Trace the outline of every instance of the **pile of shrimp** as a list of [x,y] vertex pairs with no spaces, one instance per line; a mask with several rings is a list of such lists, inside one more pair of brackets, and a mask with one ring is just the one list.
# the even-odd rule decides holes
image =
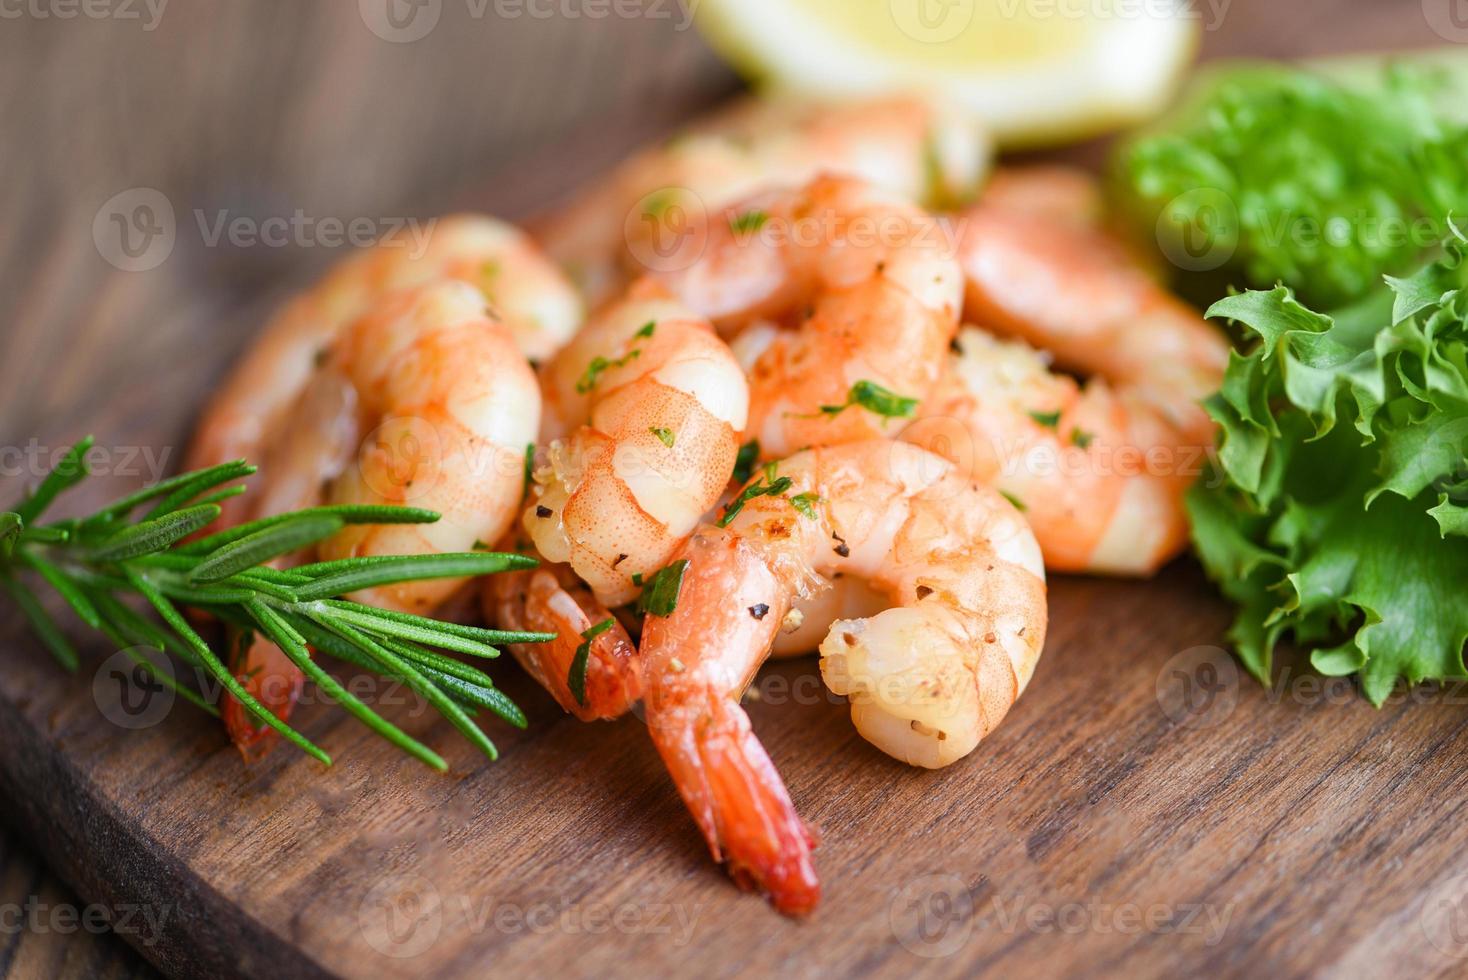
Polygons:
[[[854,728],[879,751],[913,766],[940,769],[969,755],[1012,707],[1034,674],[1048,627],[1046,571],[1150,576],[1186,547],[1183,497],[1215,439],[1199,401],[1219,386],[1229,348],[1197,312],[1169,294],[1144,261],[1107,230],[1100,192],[1085,173],[1050,167],[991,171],[983,134],[925,99],[894,97],[846,105],[749,101],[637,156],[527,233],[490,217],[463,215],[438,220],[423,255],[390,238],[352,257],[283,308],[207,407],[189,458],[196,467],[244,456],[262,464],[251,505],[231,501],[226,521],[239,522],[322,502],[414,505],[443,513],[438,524],[350,527],[293,560],[465,550],[482,541],[536,556],[541,566],[476,582],[414,582],[354,598],[422,614],[474,593],[495,626],[555,633],[555,641],[512,648],[521,664],[566,711],[585,721],[619,719],[640,703],[650,738],[716,860],[787,915],[807,915],[820,901],[814,841],[740,703],[765,658],[816,652],[825,685],[847,699]],[[284,719],[301,691],[301,672],[265,640],[240,636],[232,668],[251,692]],[[251,759],[272,741],[233,701],[223,713],[233,742]]]

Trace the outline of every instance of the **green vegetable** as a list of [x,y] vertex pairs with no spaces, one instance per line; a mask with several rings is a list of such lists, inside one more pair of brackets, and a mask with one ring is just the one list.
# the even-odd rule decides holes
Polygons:
[[576,649],[568,675],[568,688],[578,704],[584,707],[586,703],[585,694],[590,648],[595,638],[613,627],[615,620],[608,618],[590,627],[580,634],[583,642]]
[[791,498],[791,502],[795,509],[807,518],[816,519],[815,505],[823,499],[815,492],[804,492]]
[[740,214],[730,220],[730,228],[737,236],[757,231],[767,223],[769,214],[757,209]]
[[648,577],[638,602],[638,610],[648,615],[663,617],[669,616],[676,610],[683,578],[690,564],[689,559],[680,559]]
[[1061,411],[1057,410],[1052,412],[1048,412],[1030,411],[1027,413],[1031,419],[1039,425],[1053,429],[1057,428],[1061,415]]
[[1381,275],[1411,269],[1446,233],[1443,216],[1468,207],[1468,127],[1445,116],[1444,106],[1465,100],[1460,80],[1436,65],[1377,64],[1332,74],[1275,65],[1233,64],[1202,75],[1193,96],[1162,122],[1120,149],[1115,173],[1141,235],[1157,238],[1172,262],[1187,271],[1225,270],[1236,285],[1267,288],[1281,281],[1296,288],[1302,300],[1328,308],[1351,302],[1379,285]]
[[747,502],[761,496],[778,496],[786,492],[794,484],[790,477],[773,478],[771,467],[775,464],[770,464],[766,469],[766,476],[770,476],[770,481],[767,485],[763,482],[765,477],[759,478],[744,488],[738,496],[726,506],[725,512],[717,523],[719,527],[727,527],[742,510]]
[[664,427],[652,427],[649,431],[654,435],[668,448],[673,448],[675,444],[675,434],[671,429]]
[[1412,682],[1464,676],[1463,646],[1468,633],[1468,307],[1468,239],[1455,229],[1440,258],[1406,279],[1389,279],[1387,291],[1332,317],[1310,311],[1285,287],[1236,295],[1214,305],[1209,314],[1235,320],[1260,341],[1248,355],[1233,355],[1222,390],[1207,405],[1224,432],[1214,477],[1194,488],[1187,499],[1198,553],[1212,578],[1241,607],[1230,636],[1248,670],[1267,682],[1277,642],[1286,637],[1309,651],[1312,664],[1325,675],[1359,674],[1364,693],[1379,706],[1400,677]]
[[[525,715],[481,671],[429,648],[482,657],[498,657],[494,642],[543,642],[550,635],[486,630],[366,606],[334,598],[357,589],[428,578],[457,577],[534,566],[532,558],[486,553],[355,558],[277,570],[263,563],[319,540],[350,524],[434,522],[438,514],[418,509],[380,506],[325,506],[254,521],[185,544],[181,541],[219,516],[217,502],[239,489],[219,486],[255,472],[239,461],[177,476],[123,498],[86,517],[36,524],[56,495],[85,478],[90,438],[77,444],[15,511],[0,513],[0,586],[17,604],[40,639],[68,671],[80,663],[77,650],[20,575],[29,570],[53,589],[84,624],[105,634],[120,650],[143,646],[174,653],[206,672],[260,721],[321,762],[332,761],[321,750],[253,698],[178,609],[180,604],[201,607],[240,629],[264,634],[334,701],[381,736],[427,764],[444,770],[444,759],[367,707],[314,662],[307,645],[404,682],[456,726],[474,745],[493,759],[496,749],[462,707],[488,708],[523,728]],[[137,654],[133,659],[157,680],[212,714],[215,707]],[[116,598],[119,593],[140,596],[158,613],[162,626],[150,621]],[[143,504],[152,508],[136,521],[129,515]]]
[[742,484],[746,482],[752,474],[760,453],[760,444],[756,438],[740,446],[738,451],[732,477],[735,482]]
[[820,413],[830,415],[836,415],[853,406],[858,406],[886,418],[901,417],[911,417],[918,404],[918,399],[901,396],[870,380],[860,380],[851,387],[845,403],[838,405],[824,405],[820,407]]

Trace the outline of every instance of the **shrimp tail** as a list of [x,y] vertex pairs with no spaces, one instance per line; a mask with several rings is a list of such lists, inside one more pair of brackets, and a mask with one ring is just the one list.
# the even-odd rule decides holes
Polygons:
[[[288,721],[304,687],[304,675],[271,640],[252,632],[231,627],[229,631],[230,670],[247,692],[282,721]],[[247,763],[254,763],[269,753],[278,739],[278,733],[271,727],[258,723],[254,713],[227,692],[222,695],[221,715],[230,737]]]
[[731,876],[741,887],[766,894],[779,913],[797,917],[811,913],[820,900],[820,888],[812,857],[817,838],[796,813],[787,791],[770,758],[754,734],[746,713],[725,695],[710,689],[703,699],[702,709],[689,725],[652,726],[653,739],[685,803],[699,825],[715,860],[727,862]]

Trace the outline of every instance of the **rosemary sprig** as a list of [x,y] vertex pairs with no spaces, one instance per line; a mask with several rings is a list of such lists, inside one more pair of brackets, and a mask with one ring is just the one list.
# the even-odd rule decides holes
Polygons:
[[[278,646],[321,690],[376,733],[425,763],[443,771],[448,763],[348,692],[312,658],[310,647],[404,683],[446,717],[473,744],[493,760],[498,752],[469,714],[486,708],[519,728],[527,724],[523,712],[481,671],[438,650],[485,658],[498,657],[497,644],[545,642],[552,634],[481,629],[368,606],[339,598],[359,590],[423,579],[482,575],[536,565],[530,557],[485,552],[345,559],[279,570],[265,564],[327,538],[348,524],[433,523],[440,515],[411,507],[323,506],[251,522],[184,543],[220,515],[219,501],[244,491],[241,485],[224,486],[255,472],[242,460],[175,476],[120,499],[84,518],[37,523],[58,495],[85,479],[90,437],[76,444],[13,511],[0,512],[0,589],[14,600],[37,635],[67,671],[78,669],[78,651],[20,574],[30,572],[56,592],[83,623],[101,632],[120,648],[147,647],[170,653],[203,670],[261,721],[316,759],[330,765],[331,757],[253,698],[181,612],[179,605],[198,607],[239,628],[258,631]],[[215,707],[138,655],[133,659],[154,678],[212,714]],[[117,596],[141,596],[158,614],[161,624],[148,620]]]

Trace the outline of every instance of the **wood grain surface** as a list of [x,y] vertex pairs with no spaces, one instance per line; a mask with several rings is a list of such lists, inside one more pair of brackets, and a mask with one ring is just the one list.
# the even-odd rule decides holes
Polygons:
[[[449,758],[454,775],[439,777],[382,744],[327,704],[304,706],[301,727],[339,761],[329,770],[287,750],[246,769],[213,723],[185,705],[121,701],[109,648],[87,637],[90,665],[68,678],[0,607],[0,817],[12,830],[0,843],[0,975],[125,977],[146,971],[138,954],[169,974],[215,976],[731,975],[759,971],[974,975],[1455,975],[1468,965],[1467,691],[1429,689],[1375,711],[1347,687],[1291,670],[1270,690],[1243,679],[1218,646],[1229,613],[1187,560],[1145,584],[1058,577],[1051,588],[1052,634],[1032,685],[1007,721],[969,760],[936,774],[901,767],[862,742],[808,660],[767,667],[748,709],[803,814],[820,828],[825,904],[809,922],[784,921],[714,868],[636,718],[588,727],[566,717],[507,661],[493,671],[532,718],[527,734],[490,725],[504,758],[490,765],[414,699],[382,685],[366,699]],[[195,215],[394,219],[470,205],[513,217],[527,214],[733,88],[735,82],[677,17],[620,17],[497,15],[445,0],[437,28],[414,43],[387,42],[367,29],[353,3],[256,2],[168,3],[152,29],[146,4],[116,4],[108,17],[55,17],[66,4],[17,5],[0,25],[0,337],[0,502],[15,498],[38,457],[88,431],[98,434],[109,472],[67,505],[81,508],[175,466],[196,407],[279,298],[340,255],[310,239],[287,247],[210,247]],[[1205,39],[1204,55],[1294,55],[1441,44],[1433,1],[1234,0]],[[93,241],[93,220],[115,194],[156,189],[177,213],[177,238],[166,258],[143,272],[117,270]],[[91,931],[19,914],[26,904],[103,910],[109,924]]]

